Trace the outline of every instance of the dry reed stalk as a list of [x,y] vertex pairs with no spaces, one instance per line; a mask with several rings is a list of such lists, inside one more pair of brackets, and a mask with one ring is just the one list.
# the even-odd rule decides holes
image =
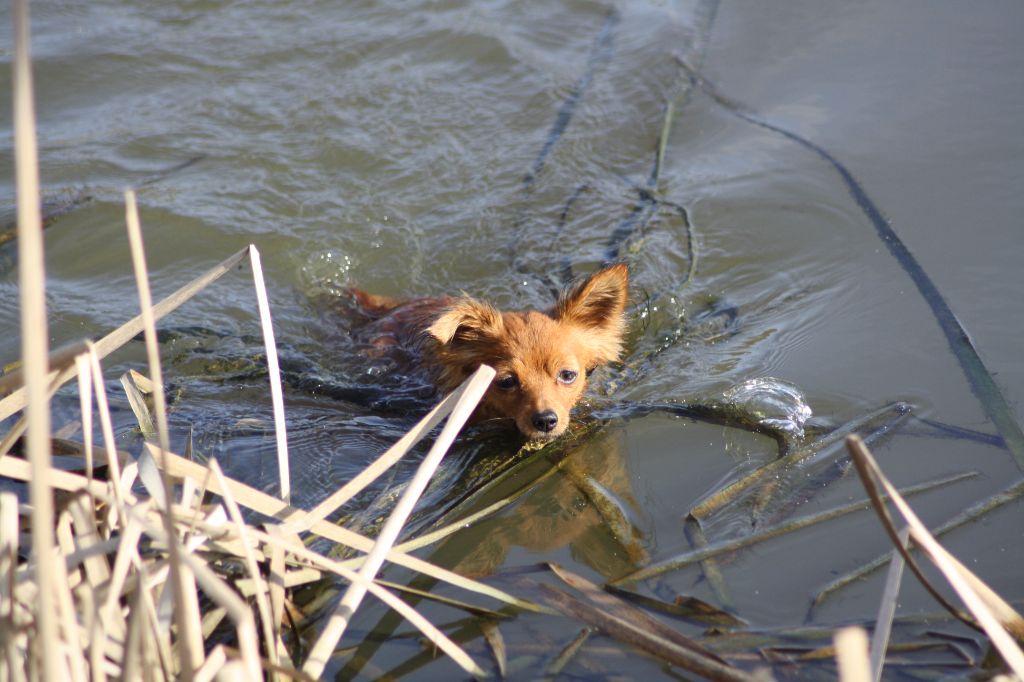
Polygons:
[[[0,458],[6,455],[14,445],[25,433],[28,427],[29,418],[27,414],[23,414],[6,434],[0,443]],[[50,382],[49,387],[46,393],[48,404],[59,387],[59,383],[55,380]]]
[[55,569],[54,516],[52,489],[50,481],[51,462],[47,359],[49,343],[45,297],[45,275],[33,91],[30,55],[30,28],[28,0],[15,0],[13,4],[14,44],[13,87],[17,206],[20,317],[27,427],[26,431],[28,454],[31,470],[29,493],[32,506],[32,546],[39,597],[36,603],[36,635],[39,648],[52,653],[41,657],[42,678],[49,682],[68,679],[70,675],[67,659],[61,655],[62,647],[58,629],[57,590],[61,589]]
[[[271,614],[267,587],[258,567],[253,551],[253,546],[248,536],[247,528],[240,511],[225,483],[224,476],[216,459],[211,459],[210,467],[219,483],[224,490],[223,498],[230,519],[235,525],[242,545],[246,568],[249,573],[251,579],[255,584],[255,599],[259,612],[264,638],[264,645],[267,653],[267,657],[273,665],[277,666],[281,664],[278,655],[279,646],[272,627]],[[277,676],[271,675],[272,680]]]
[[492,621],[511,619],[513,615],[477,606],[463,601],[409,586],[384,580],[378,577],[374,579],[374,583],[390,590],[413,596],[417,598],[432,601],[436,603],[443,604]]
[[[49,353],[47,364],[51,372],[64,369],[75,363],[76,358],[85,351],[86,341],[77,341],[56,349]],[[0,376],[0,395],[6,395],[24,386],[24,378],[23,367],[19,367]]]
[[894,543],[918,578],[928,586],[915,562],[901,542],[882,501],[879,497],[876,484],[885,490],[909,528],[910,536],[942,573],[972,614],[1010,668],[1019,678],[1024,679],[1024,653],[1014,640],[1015,637],[1024,639],[1024,620],[1010,605],[938,543],[884,474],[861,439],[855,435],[847,437],[847,444],[865,488],[872,497],[877,514]]
[[[93,426],[92,411],[92,381],[88,355],[84,353],[75,357],[75,363],[78,380],[82,434],[82,438],[85,460],[85,477],[90,480],[94,478]],[[98,516],[97,511],[95,497],[90,494],[90,501],[93,515]]]
[[485,621],[481,623],[481,630],[493,653],[498,670],[499,676],[502,679],[507,678],[507,649],[498,625],[496,621]]
[[[284,616],[286,583],[285,552],[279,544],[271,547],[271,554],[269,564],[269,595],[271,610],[271,624],[275,641],[281,641],[281,624]],[[280,538],[285,537],[278,533],[276,527],[268,524],[267,529],[270,534]]]
[[[232,522],[216,525],[215,530],[222,534],[226,532],[240,536],[247,535],[251,538],[266,544],[276,545],[299,558],[336,574],[349,581],[358,579],[354,572],[343,567],[337,562],[315,553],[287,538],[283,538],[270,532],[264,533],[253,529],[243,530],[244,526]],[[463,651],[421,616],[411,607],[395,597],[378,585],[374,584],[370,588],[373,593],[423,631],[424,635],[452,657],[459,664],[472,674],[482,674],[482,672]],[[177,508],[182,513],[177,520],[205,529],[208,524],[204,522],[195,523],[191,517],[194,512]],[[150,533],[162,538],[163,532],[159,528],[159,518],[148,525]],[[271,664],[270,667],[286,675],[293,671]],[[133,518],[138,522],[145,518],[134,512]],[[222,477],[218,484],[226,486],[228,481]],[[239,548],[237,552],[242,555],[246,550]],[[225,608],[230,609],[230,603]]]
[[134,415],[139,425],[140,430],[145,440],[159,440],[163,437],[159,434],[166,432],[158,430],[152,415],[146,404],[145,395],[141,389],[137,386],[131,373],[126,371],[120,378],[120,383]]
[[223,645],[217,645],[207,656],[205,661],[201,667],[197,670],[192,682],[212,682],[227,663],[227,656]]
[[120,526],[124,530],[127,526],[127,519],[124,511],[125,505],[124,494],[131,486],[122,486],[122,471],[116,452],[116,442],[106,394],[106,388],[104,383],[98,354],[94,345],[89,342],[88,347],[89,368],[91,375],[100,422],[104,445],[106,449],[109,478],[113,487],[113,493],[115,501],[113,508],[119,516]]
[[[1009,503],[1014,502],[1024,496],[1024,480],[1019,480],[988,498],[973,504],[954,516],[931,530],[933,536],[938,537],[980,518]],[[818,591],[812,602],[812,608],[816,607],[831,595],[847,586],[861,580],[870,573],[884,565],[889,561],[891,553],[885,553],[852,570],[827,584]]]
[[250,245],[249,251],[261,325],[267,356],[267,362],[274,416],[275,432],[279,470],[279,480],[281,497],[288,503],[291,499],[290,476],[287,434],[284,410],[282,386],[274,333],[270,313],[269,303],[263,275],[259,253],[255,246]]
[[[870,659],[871,681],[876,682],[880,681],[885,658],[897,605],[897,600],[905,565],[902,554],[899,550],[894,549],[882,596],[870,646]],[[902,546],[906,550],[909,539],[909,529],[905,527],[899,532],[899,539]]]
[[485,365],[479,368],[467,382],[464,393],[454,408],[445,426],[383,526],[375,543],[358,574],[358,578],[349,586],[311,650],[303,669],[308,674],[315,677],[320,675],[342,636],[350,619],[366,594],[370,583],[384,563],[386,557],[444,455],[488,388],[495,374],[493,369]]
[[[142,322],[149,366],[154,389],[153,394],[156,416],[157,435],[162,451],[169,451],[169,434],[158,344],[144,248],[134,192],[128,189],[125,193],[127,228],[140,304]],[[179,643],[184,648],[185,658],[180,668],[186,682],[191,680],[193,670],[201,665],[203,657],[203,642],[194,625],[200,618],[199,606],[193,577],[181,560],[181,549],[174,534],[173,521],[168,513],[165,521],[168,538],[172,596],[175,604],[175,621],[179,634]],[[162,479],[165,500],[169,508],[173,498],[173,487],[168,476],[164,475]]]
[[837,631],[834,638],[835,654],[839,671],[839,678],[841,682],[870,682],[871,676],[868,658],[868,640],[866,632],[861,627],[847,627]]
[[19,526],[18,511],[18,500],[15,494],[10,492],[0,492],[0,630],[9,634],[3,638],[4,650],[0,652],[0,679],[19,680],[24,679],[23,672],[18,664],[21,657],[19,650],[28,648],[25,642],[27,638],[24,634],[16,635],[19,631],[16,621],[16,609],[15,588],[18,563]]

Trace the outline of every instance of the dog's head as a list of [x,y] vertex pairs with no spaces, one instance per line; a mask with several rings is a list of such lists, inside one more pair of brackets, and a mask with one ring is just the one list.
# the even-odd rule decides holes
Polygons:
[[530,439],[551,439],[563,433],[568,425],[570,411],[583,394],[589,372],[598,366],[617,360],[621,352],[628,284],[628,270],[620,263],[603,269],[564,291],[550,312],[500,312],[488,304],[468,297],[457,300],[434,321],[427,331],[438,344],[436,355],[441,383],[451,389],[481,364],[491,365],[498,373],[476,412],[478,419],[508,418],[513,420],[520,432]]

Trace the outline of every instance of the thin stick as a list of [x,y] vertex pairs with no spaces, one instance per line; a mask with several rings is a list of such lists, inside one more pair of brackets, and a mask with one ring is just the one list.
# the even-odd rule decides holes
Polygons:
[[[158,344],[142,236],[134,192],[128,189],[125,193],[127,228],[140,303],[141,313],[151,379],[154,387],[153,397],[157,423],[157,433],[162,452],[170,451],[169,434]],[[188,571],[182,564],[180,547],[174,532],[174,525],[169,510],[173,500],[173,487],[165,467],[161,467],[167,511],[165,518],[171,574],[171,586],[175,603],[175,620],[185,656],[181,669],[185,681],[191,680],[192,672],[203,663],[203,646],[202,637],[194,626],[200,621],[198,604]]]
[[545,680],[554,680],[571,660],[579,651],[594,631],[591,627],[585,627],[567,644],[551,662],[545,670]]
[[88,346],[91,374],[104,443],[107,455],[109,478],[113,487],[114,502],[122,530],[127,527],[127,518],[124,510],[125,506],[124,497],[121,486],[121,470],[116,451],[116,443],[101,368],[99,362],[99,357],[93,344],[89,343]]
[[[93,438],[92,397],[92,378],[88,355],[83,353],[75,358],[75,363],[78,377],[83,446],[85,458],[85,474],[87,479],[93,479],[94,465]],[[97,515],[95,497],[90,494],[91,507],[94,519]]]
[[[250,245],[249,250],[261,324],[267,356],[267,361],[274,415],[277,452],[279,468],[280,490],[282,499],[290,503],[291,497],[288,446],[281,380],[275,338],[271,319],[268,298],[263,275],[259,253],[255,246]],[[272,658],[271,661],[276,664],[276,660]]]
[[864,432],[866,441],[871,442],[892,430],[895,425],[907,417],[909,411],[904,403],[897,402],[847,423],[814,441],[792,452],[761,467],[720,489],[690,510],[689,515],[699,522],[704,520],[736,498],[739,493],[760,481],[773,476],[834,446],[841,446],[842,441],[849,433]]
[[358,574],[358,579],[349,586],[311,651],[303,670],[314,677],[320,676],[331,654],[344,633],[346,626],[365,595],[369,584],[382,566],[388,553],[444,455],[488,388],[495,374],[492,368],[482,365],[469,380],[464,394],[454,409],[445,426],[381,530],[377,540]]
[[663,125],[658,138],[658,143],[654,167],[648,184],[652,190],[657,191],[664,163],[664,159],[669,135],[671,130],[674,114],[675,105],[674,100],[667,100]]
[[[735,603],[727,581],[718,561],[714,557],[705,556],[700,561],[700,565],[703,575],[721,607],[727,610],[735,610]],[[709,543],[701,525],[691,517],[686,517],[684,521],[684,534],[695,551],[700,552],[708,547]]]
[[16,0],[13,5],[14,42],[13,88],[18,228],[18,247],[21,339],[27,409],[27,445],[32,474],[29,484],[30,501],[32,506],[31,530],[38,594],[35,627],[39,651],[51,653],[39,656],[43,679],[54,682],[69,678],[68,660],[56,653],[61,650],[57,625],[56,591],[59,587],[55,571],[53,500],[49,477],[51,467],[50,420],[47,392],[47,360],[49,335],[46,317],[44,261],[33,91],[30,56],[30,29],[28,0]]
[[833,168],[846,187],[851,197],[873,226],[878,237],[915,285],[931,311],[964,374],[973,393],[996,428],[1020,469],[1024,470],[1024,433],[1016,420],[1015,412],[1008,402],[971,340],[971,336],[956,316],[937,286],[882,212],[850,170],[829,151],[801,135],[763,119],[747,107],[724,96],[710,83],[681,61],[681,66],[692,74],[696,83],[715,101],[738,118],[781,135],[816,154]]
[[[870,648],[871,681],[880,682],[884,664],[897,604],[897,599],[905,566],[905,562],[899,550],[894,549],[875,625]],[[909,540],[909,529],[905,527],[899,532],[899,540],[905,549]]]

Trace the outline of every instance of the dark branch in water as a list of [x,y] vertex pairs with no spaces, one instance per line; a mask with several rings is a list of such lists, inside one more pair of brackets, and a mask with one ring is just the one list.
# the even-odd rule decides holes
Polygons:
[[[549,155],[568,127],[576,111],[577,107],[590,85],[598,69],[610,59],[614,30],[620,19],[620,14],[615,8],[611,8],[606,15],[601,29],[594,41],[588,57],[586,68],[559,109],[542,147],[530,168],[522,178],[520,196],[524,199],[530,194],[537,177],[543,169]],[[527,273],[525,266],[519,262],[518,245],[521,241],[526,221],[521,207],[513,225],[513,237],[511,246],[513,267],[518,272]],[[545,278],[548,285],[556,289],[549,278]]]
[[[85,189],[73,191],[69,195],[45,198],[42,203],[42,221],[44,229],[49,227],[63,217],[94,201],[96,197]],[[161,170],[136,185],[139,188],[150,186],[205,159],[206,155],[198,155],[185,161]],[[17,237],[17,230],[16,221],[8,219],[0,236],[0,246],[12,241]]]
[[586,69],[574,85],[569,95],[563,103],[558,112],[543,146],[531,167],[522,180],[523,190],[528,191],[543,168],[547,158],[554,146],[565,132],[575,113],[577,106],[591,83],[596,72],[609,58],[613,35],[613,30],[620,20],[620,16],[617,10],[613,8],[607,13],[603,26],[594,43],[587,61]]
[[182,162],[159,171],[141,182],[135,187],[140,188],[152,185],[172,175],[192,166],[206,158],[206,154],[201,154],[193,157]]
[[964,372],[972,391],[993,423],[1020,468],[1024,471],[1024,435],[1005,397],[978,353],[968,334],[933,281],[878,207],[849,169],[827,150],[796,133],[767,121],[748,108],[720,94],[715,87],[679,59],[680,66],[688,72],[695,86],[699,87],[723,108],[744,121],[783,136],[809,150],[831,165],[842,180],[855,202],[874,227],[878,236],[916,286],[931,310],[950,348]]

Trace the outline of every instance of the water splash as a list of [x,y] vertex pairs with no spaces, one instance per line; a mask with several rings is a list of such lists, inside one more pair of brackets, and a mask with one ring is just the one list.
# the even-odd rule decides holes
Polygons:
[[349,254],[333,250],[326,250],[312,254],[302,266],[300,273],[304,287],[308,294],[324,294],[337,297],[347,289],[349,275],[355,264],[353,257]]
[[765,377],[748,380],[727,390],[723,395],[724,403],[747,414],[764,427],[781,432],[794,439],[802,439],[804,435],[804,423],[812,416],[812,411],[801,391],[793,385],[772,377]]

